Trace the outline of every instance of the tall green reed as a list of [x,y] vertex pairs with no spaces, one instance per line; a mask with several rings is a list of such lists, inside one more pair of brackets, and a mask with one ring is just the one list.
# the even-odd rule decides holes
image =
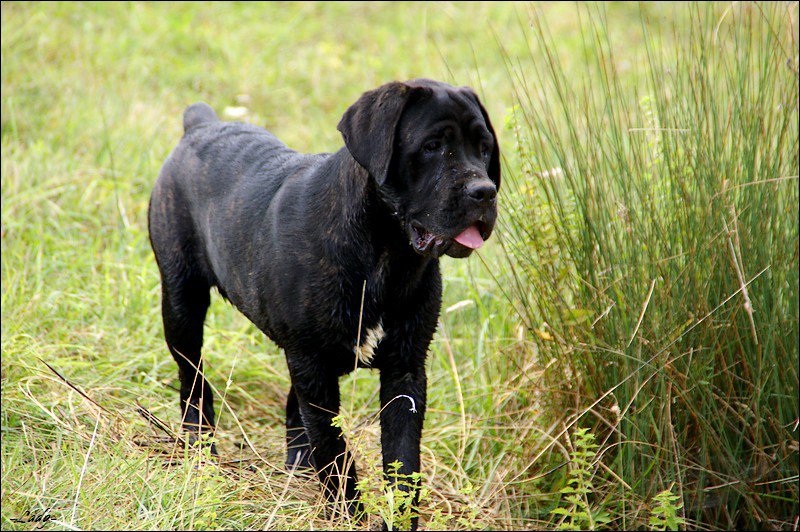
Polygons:
[[562,392],[550,396],[555,407],[567,409],[571,425],[592,415],[607,451],[602,460],[634,491],[629,504],[649,499],[675,482],[683,499],[686,519],[710,527],[796,527],[798,504],[798,100],[797,4],[685,4],[687,25],[666,36],[654,34],[643,11],[638,31],[644,40],[646,55],[632,65],[617,60],[606,7],[579,6],[583,56],[569,58],[571,69],[554,53],[556,40],[538,11],[523,26],[530,44],[530,68],[505,59],[519,101],[505,122],[515,135],[518,172],[507,177],[511,187],[502,235],[508,258],[503,283],[543,363],[551,361],[548,385]]

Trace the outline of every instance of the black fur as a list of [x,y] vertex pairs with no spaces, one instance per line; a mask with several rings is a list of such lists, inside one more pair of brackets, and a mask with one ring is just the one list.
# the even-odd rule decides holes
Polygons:
[[[496,215],[496,192],[501,180],[498,145],[489,118],[473,91],[429,80],[389,83],[366,93],[346,111],[339,125],[346,146],[333,154],[303,154],[292,151],[266,130],[248,124],[221,122],[206,103],[192,104],[184,113],[184,137],[165,162],[152,193],[149,210],[150,238],[162,278],[162,308],[166,342],[179,367],[184,428],[193,436],[214,430],[213,394],[202,376],[201,345],[210,287],[214,287],[285,351],[292,383],[286,404],[287,465],[314,466],[330,497],[338,491],[341,479],[351,513],[359,514],[355,471],[339,429],[330,424],[340,405],[338,378],[360,365],[380,369],[381,437],[384,466],[399,459],[404,474],[420,471],[419,447],[426,404],[425,356],[437,324],[442,290],[438,259],[441,255],[468,257],[472,249],[453,240],[467,227],[474,226],[485,240],[492,231]],[[368,345],[368,334],[382,325],[385,334],[371,357],[358,362],[355,345]]]

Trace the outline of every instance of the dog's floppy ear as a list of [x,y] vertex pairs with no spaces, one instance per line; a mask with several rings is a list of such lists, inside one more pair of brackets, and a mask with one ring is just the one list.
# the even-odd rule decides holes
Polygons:
[[487,112],[481,102],[477,94],[469,87],[461,87],[477,104],[483,116],[487,128],[491,134],[494,140],[494,145],[492,151],[488,168],[488,176],[495,184],[498,190],[500,189],[501,175],[501,171],[499,145],[498,139]]
[[347,148],[355,160],[375,178],[378,184],[382,184],[386,181],[392,156],[397,126],[402,113],[412,94],[420,90],[399,82],[392,82],[365,93],[347,109],[337,127],[343,137]]

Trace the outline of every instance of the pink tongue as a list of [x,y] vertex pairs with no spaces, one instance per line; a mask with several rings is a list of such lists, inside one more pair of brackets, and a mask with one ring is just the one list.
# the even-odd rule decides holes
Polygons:
[[458,242],[466,247],[473,249],[478,249],[483,245],[484,241],[475,225],[471,225],[461,233],[455,237],[455,241]]

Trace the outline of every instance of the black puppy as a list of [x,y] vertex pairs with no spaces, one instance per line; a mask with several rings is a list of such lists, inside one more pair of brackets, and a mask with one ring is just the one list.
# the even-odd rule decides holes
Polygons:
[[436,327],[441,301],[440,256],[466,257],[489,237],[496,221],[496,196],[500,181],[499,148],[489,117],[473,90],[419,78],[405,83],[392,82],[364,94],[345,113],[338,126],[346,145],[334,154],[302,154],[291,150],[266,130],[248,124],[221,122],[209,106],[201,102],[186,108],[183,120],[185,134],[160,171],[149,205],[150,238],[162,279],[162,312],[167,345],[179,368],[184,429],[193,437],[213,430],[215,419],[211,389],[202,376],[201,347],[210,287],[214,287],[285,351],[292,383],[286,406],[288,465],[314,466],[330,498],[343,487],[351,512],[357,513],[356,473],[340,431],[330,423],[340,407],[338,378],[358,367],[380,369],[381,437],[384,469],[395,460],[401,461],[400,475],[420,471],[420,440],[426,404],[425,356]]

